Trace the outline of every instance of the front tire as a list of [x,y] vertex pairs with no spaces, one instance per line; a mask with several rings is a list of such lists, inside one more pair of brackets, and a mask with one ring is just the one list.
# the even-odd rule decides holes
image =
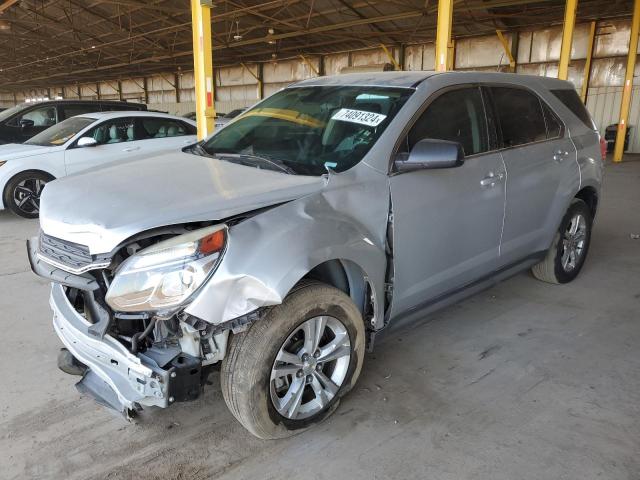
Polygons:
[[16,175],[12,178],[8,182],[3,193],[3,201],[4,205],[17,215],[26,218],[38,218],[40,205],[40,196],[46,184],[53,178],[41,171],[26,171]]
[[271,308],[263,318],[251,325],[248,331],[232,336],[227,354],[222,364],[221,377],[222,392],[228,407],[239,422],[254,435],[263,439],[283,438],[299,432],[325,419],[337,408],[340,398],[350,390],[358,379],[362,366],[365,348],[365,331],[361,314],[349,296],[336,288],[317,282],[302,285],[290,293],[281,304]]
[[589,249],[592,226],[592,215],[590,209],[584,201],[576,198],[572,202],[562,221],[551,246],[544,260],[532,267],[532,274],[538,279],[550,283],[560,284],[569,282],[576,278],[584,263]]

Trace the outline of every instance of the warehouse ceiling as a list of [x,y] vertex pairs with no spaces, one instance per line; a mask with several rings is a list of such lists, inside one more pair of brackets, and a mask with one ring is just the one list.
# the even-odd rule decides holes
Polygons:
[[[192,45],[191,16],[189,0],[0,0],[0,90],[7,90],[128,78],[151,73],[192,70]],[[435,34],[437,0],[276,0],[257,2],[242,0],[215,0],[212,15],[214,67],[253,61],[267,61],[305,54],[329,53],[384,45],[388,47],[434,40]],[[454,38],[492,32],[497,29],[508,30],[524,29],[561,23],[564,12],[563,0],[454,0]],[[578,21],[629,16],[632,9],[632,0],[585,0],[579,2]]]

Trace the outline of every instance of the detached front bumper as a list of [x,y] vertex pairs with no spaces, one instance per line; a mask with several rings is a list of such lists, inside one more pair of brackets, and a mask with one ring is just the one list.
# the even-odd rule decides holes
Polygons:
[[153,365],[145,365],[139,357],[132,354],[120,343],[106,333],[101,339],[88,333],[91,324],[75,310],[69,301],[62,285],[53,282],[50,299],[50,304],[53,311],[53,324],[56,332],[61,340],[74,357],[89,368],[77,386],[80,390],[91,394],[101,403],[111,407],[126,415],[142,406],[152,406],[167,407],[169,403],[169,382],[170,372]]

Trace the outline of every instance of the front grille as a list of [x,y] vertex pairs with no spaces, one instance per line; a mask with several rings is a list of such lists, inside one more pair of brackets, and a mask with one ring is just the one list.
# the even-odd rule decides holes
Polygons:
[[96,264],[96,269],[108,262],[108,258],[104,255],[92,257],[87,246],[82,245],[53,237],[45,234],[41,231],[39,242],[39,252],[45,259],[49,259],[62,267],[68,267],[71,271],[90,270],[92,264]]

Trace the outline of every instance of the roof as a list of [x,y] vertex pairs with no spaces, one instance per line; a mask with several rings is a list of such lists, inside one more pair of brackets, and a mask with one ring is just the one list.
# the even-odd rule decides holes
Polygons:
[[352,73],[312,78],[295,83],[294,86],[312,86],[344,85],[365,86],[394,87],[399,87],[412,88],[424,80],[439,73],[431,71],[390,71],[388,72],[378,72]]
[[127,110],[125,111],[95,112],[78,115],[78,117],[84,117],[99,120],[103,120],[126,117],[152,117],[177,120],[180,120],[195,126],[195,122],[186,118],[159,112],[147,111],[137,111]]
[[392,87],[399,87],[410,88],[415,87],[423,81],[437,75],[445,75],[459,78],[459,82],[480,82],[509,83],[519,85],[525,85],[533,83],[543,84],[548,88],[575,88],[570,82],[548,77],[519,74],[494,72],[462,71],[437,72],[431,71],[397,71],[395,72],[375,72],[344,74],[313,78],[292,84],[291,87],[308,86],[346,85],[361,86]]
[[79,99],[51,99],[47,100],[39,100],[31,102],[25,102],[18,105],[29,106],[39,104],[37,105],[46,104],[60,104],[71,103],[75,104],[79,103],[90,104],[94,103],[97,104],[106,104],[139,105],[143,107],[145,105],[135,102],[131,102],[116,100],[101,100]]

